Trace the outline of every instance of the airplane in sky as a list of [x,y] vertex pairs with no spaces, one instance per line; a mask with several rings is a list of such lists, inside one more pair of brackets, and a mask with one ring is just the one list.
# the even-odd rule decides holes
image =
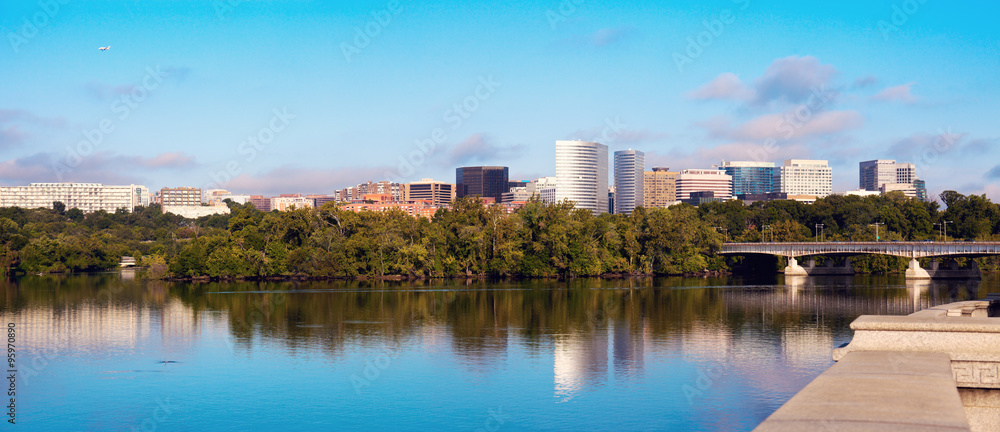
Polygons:
[[99,47],[99,50],[106,51],[110,49],[110,45],[106,47]]

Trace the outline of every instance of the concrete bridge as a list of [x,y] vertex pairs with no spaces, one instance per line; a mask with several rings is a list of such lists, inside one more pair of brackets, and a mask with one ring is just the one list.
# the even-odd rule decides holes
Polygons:
[[[906,279],[922,279],[960,277],[980,277],[980,272],[972,260],[967,268],[960,269],[953,261],[948,269],[940,267],[937,259],[948,258],[974,258],[990,256],[1000,256],[1000,242],[892,242],[802,242],[726,243],[719,253],[723,255],[770,255],[786,257],[789,265],[785,268],[786,275],[854,274],[848,257],[860,255],[884,255],[910,258],[909,267],[906,272]],[[837,267],[832,261],[825,267],[816,267],[813,259],[806,267],[799,266],[797,257],[822,256],[843,258],[843,265]],[[921,268],[917,258],[935,258],[929,269]]]

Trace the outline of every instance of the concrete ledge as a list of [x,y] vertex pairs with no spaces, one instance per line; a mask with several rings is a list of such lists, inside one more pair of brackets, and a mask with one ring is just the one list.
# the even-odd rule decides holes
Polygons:
[[973,431],[1000,431],[1000,418],[997,414],[1000,409],[1000,392],[981,389],[958,389],[965,408],[966,414]]
[[995,318],[974,318],[939,316],[877,316],[865,315],[858,318],[851,325],[852,330],[859,331],[912,331],[990,333],[1000,334],[1000,326]]
[[944,353],[910,352],[856,351],[848,353],[836,364],[818,377],[757,427],[755,431],[849,430],[860,431],[904,430],[908,431],[935,430],[970,431],[969,425],[959,392],[952,377],[951,358]]
[[929,352],[948,353],[953,363],[953,373],[960,387],[1000,388],[1000,325],[1000,318],[988,318],[988,311],[997,305],[995,301],[964,301],[934,307],[906,316],[861,316],[850,325],[855,332],[851,342],[845,347],[833,350],[833,359],[840,361],[847,353],[861,351]]

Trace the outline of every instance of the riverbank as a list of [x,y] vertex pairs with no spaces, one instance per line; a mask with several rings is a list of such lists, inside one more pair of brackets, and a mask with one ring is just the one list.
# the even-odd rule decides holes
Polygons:
[[[322,276],[294,275],[222,277],[196,276],[155,278],[159,280],[179,282],[239,282],[254,281],[265,282],[316,281],[413,281],[436,280],[491,280],[497,278],[493,276],[480,274],[480,275],[427,276],[419,275],[389,275],[375,276],[361,275],[347,277],[343,276]],[[693,272],[678,274],[609,273],[593,276],[589,275],[585,276],[574,275],[529,277],[525,276],[505,276],[500,279],[519,280],[565,280],[583,278],[594,278],[610,280],[617,279],[644,279],[658,277],[716,277],[732,275],[730,271],[704,270],[699,272]]]

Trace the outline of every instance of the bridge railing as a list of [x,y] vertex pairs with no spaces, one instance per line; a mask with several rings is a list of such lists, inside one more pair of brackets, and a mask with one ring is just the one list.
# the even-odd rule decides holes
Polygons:
[[774,242],[752,243],[725,243],[719,254],[766,254],[793,257],[813,255],[830,255],[873,254],[890,255],[914,258],[940,256],[977,256],[1000,255],[1000,242],[904,242],[891,241],[887,242]]

